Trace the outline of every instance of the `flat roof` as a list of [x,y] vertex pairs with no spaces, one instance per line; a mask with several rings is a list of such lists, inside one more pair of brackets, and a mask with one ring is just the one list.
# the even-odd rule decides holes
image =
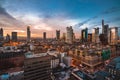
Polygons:
[[78,78],[82,78],[83,79],[85,74],[81,71],[79,69],[78,71],[74,71],[72,74],[77,78],[80,79]]
[[99,71],[94,74],[96,75],[100,75],[104,77],[107,77],[111,75],[107,72],[103,71]]
[[43,53],[35,54],[32,52],[29,52],[25,53],[25,55],[26,58],[30,58],[41,57],[49,55],[47,53]]

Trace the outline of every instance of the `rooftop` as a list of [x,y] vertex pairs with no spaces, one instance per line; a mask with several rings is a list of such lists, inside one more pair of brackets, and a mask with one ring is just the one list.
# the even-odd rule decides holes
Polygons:
[[108,67],[114,68],[120,70],[120,57],[118,57],[114,59],[108,64]]
[[85,75],[82,71],[78,70],[76,71],[75,71],[72,73],[75,77],[79,79],[79,78],[83,78],[82,79],[86,76],[83,75]]
[[104,71],[99,71],[94,74],[96,75],[100,75],[104,77],[106,77],[110,76],[110,74]]
[[49,55],[47,53],[43,53],[35,54],[32,52],[27,52],[26,54],[25,52],[25,57],[28,58],[41,57]]

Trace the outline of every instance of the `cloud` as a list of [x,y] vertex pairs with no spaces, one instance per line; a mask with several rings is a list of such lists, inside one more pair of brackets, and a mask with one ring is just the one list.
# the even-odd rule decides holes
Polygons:
[[[61,35],[62,33],[62,32],[66,32],[66,27],[69,26],[76,24],[81,20],[79,19],[74,19],[68,17],[68,15],[67,17],[65,13],[60,13],[56,14],[58,13],[51,15],[47,15],[41,12],[42,13],[25,12],[27,13],[21,12],[22,13],[14,12],[10,12],[11,15],[14,15],[14,19],[15,18],[25,24],[25,26],[31,25],[29,26],[31,26],[31,30],[34,35],[32,36],[37,36],[42,37],[42,35],[39,35],[43,33],[43,32],[47,32],[47,36],[48,34],[49,38],[52,34],[54,38],[55,36],[56,35],[52,33],[55,33],[56,30],[59,29],[61,30]],[[53,16],[54,15],[56,16]]]
[[18,27],[22,26],[23,23],[22,23],[16,19],[6,11],[7,10],[0,5],[0,26],[3,27],[9,27],[18,26]]
[[41,30],[52,31],[52,28],[51,27],[47,27],[45,24],[41,25],[43,24],[34,26],[34,30],[35,29]]
[[[93,21],[98,18],[102,16],[103,16],[107,17],[105,15],[111,14],[117,12],[117,13],[120,12],[120,7],[112,7],[108,9],[95,16],[92,17],[85,20],[84,21],[74,25],[74,26],[78,27],[82,27],[82,26],[87,24],[89,22]],[[98,22],[97,26],[99,24]],[[96,25],[96,24],[95,23],[95,25]]]
[[[60,29],[62,33],[63,32],[67,31],[66,30],[66,27],[77,23],[79,21],[77,20],[68,18],[65,13],[56,13],[52,15],[45,14],[41,12],[42,13],[38,12],[40,13],[34,12],[23,12],[13,11],[7,10],[6,12],[6,9],[2,7],[0,7],[0,13],[1,11],[0,15],[1,19],[0,17],[0,25],[2,25],[7,32],[10,33],[10,31],[15,31],[21,33],[20,35],[24,36],[23,35],[23,34],[25,31],[27,26],[30,25],[31,27],[32,36],[42,37],[42,35],[39,35],[43,33],[43,32],[47,32],[47,34],[49,37],[57,30],[55,29]],[[54,37],[56,36],[54,35],[53,35]],[[24,35],[26,35],[25,33]]]
[[23,30],[13,30],[13,31],[22,33],[26,32]]

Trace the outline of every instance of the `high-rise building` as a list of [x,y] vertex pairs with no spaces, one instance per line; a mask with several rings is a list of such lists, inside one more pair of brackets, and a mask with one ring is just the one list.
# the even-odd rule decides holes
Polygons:
[[92,34],[92,42],[97,43],[100,41],[99,38],[99,28],[94,28]]
[[66,38],[66,42],[71,44],[73,41],[73,30],[71,25],[70,27],[68,27],[66,28],[67,32]]
[[1,28],[0,31],[0,40],[1,42],[4,38],[3,33],[3,28]]
[[6,42],[9,42],[10,40],[10,35],[8,33],[6,36]]
[[12,41],[17,41],[17,32],[12,32]]
[[99,43],[100,39],[99,38],[99,28],[96,28],[95,31],[95,35],[96,33],[95,38],[95,42],[98,43]]
[[108,41],[109,44],[117,44],[118,38],[118,28],[116,27],[111,27],[113,28],[109,28]]
[[66,39],[66,33],[63,33],[62,40],[65,41]]
[[86,28],[82,30],[81,33],[81,38],[82,42],[86,42],[88,38],[88,28]]
[[92,42],[92,34],[90,32],[88,35],[88,41],[87,39],[88,42]]
[[73,33],[73,41],[75,41],[76,37],[75,38],[75,33]]
[[33,54],[28,53],[24,55],[26,55],[26,57],[24,63],[24,80],[51,80],[51,56],[45,54],[47,54],[47,53]]
[[95,29],[96,28],[92,29],[92,41],[94,44],[95,40]]
[[108,37],[109,25],[104,25],[104,35],[106,36],[106,40],[108,40]]
[[56,30],[56,39],[59,40],[60,38],[60,30]]
[[109,26],[108,24],[104,25],[104,20],[102,20],[102,34],[103,34],[105,38],[105,42],[108,43],[108,38]]
[[104,34],[104,20],[102,20],[102,34]]
[[46,40],[46,32],[43,32],[43,40]]
[[31,38],[31,34],[30,27],[29,25],[27,28],[27,41],[30,42]]

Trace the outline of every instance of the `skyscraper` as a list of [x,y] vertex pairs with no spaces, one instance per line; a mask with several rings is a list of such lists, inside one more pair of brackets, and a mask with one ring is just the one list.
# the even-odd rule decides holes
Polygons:
[[111,44],[117,44],[118,36],[118,28],[117,27],[113,27],[109,29],[108,38],[108,43]]
[[95,41],[96,39],[96,43],[99,43],[100,39],[99,38],[99,28],[96,28],[95,35],[96,33],[95,39],[96,37]]
[[104,25],[104,20],[102,20],[102,34],[104,35],[105,39],[105,41],[103,42],[108,43],[108,38],[109,26],[108,24]]
[[10,35],[8,33],[6,36],[6,42],[9,42],[10,40]]
[[86,28],[81,31],[81,36],[82,42],[83,42],[87,41],[88,37],[88,28]]
[[88,40],[87,40],[89,43],[92,42],[92,34],[90,32],[88,35]]
[[94,28],[92,34],[92,42],[97,43],[100,41],[99,38],[99,28]]
[[12,41],[17,41],[17,32],[12,32]]
[[43,32],[43,40],[46,40],[46,32]]
[[104,20],[102,20],[102,34],[108,34],[108,30],[109,26],[108,24],[104,25]]
[[75,33],[73,33],[73,41],[75,41],[76,37],[75,38]]
[[104,20],[102,20],[102,34],[104,34]]
[[30,27],[29,25],[27,28],[27,41],[30,42],[31,38],[31,34]]
[[60,30],[56,30],[56,39],[59,40],[60,38]]
[[0,41],[2,41],[4,39],[3,34],[3,29],[1,27],[0,32]]
[[92,41],[94,44],[95,40],[95,27],[92,31]]
[[66,42],[71,44],[73,41],[73,31],[72,26],[66,28],[67,31]]
[[66,33],[63,33],[62,38],[63,41],[67,40],[66,39]]

